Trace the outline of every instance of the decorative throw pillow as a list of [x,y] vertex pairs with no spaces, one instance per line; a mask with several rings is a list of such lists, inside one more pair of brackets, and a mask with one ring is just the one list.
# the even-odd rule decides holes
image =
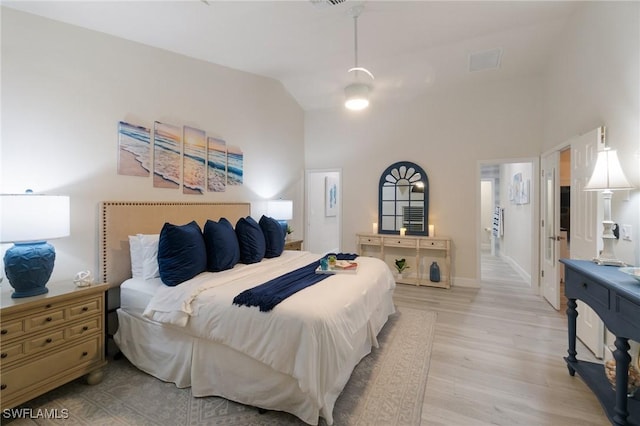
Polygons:
[[226,218],[222,218],[217,222],[208,219],[204,227],[204,237],[207,255],[207,270],[211,272],[217,272],[232,268],[240,259],[240,251],[237,237],[232,225]]
[[264,258],[272,258],[280,256],[284,250],[285,238],[285,234],[282,225],[277,220],[263,215],[260,220],[259,223],[265,238],[266,248]]
[[207,266],[206,247],[202,233],[197,223],[193,221],[185,225],[174,225],[169,223],[165,223],[160,234],[158,250],[158,261],[160,277],[165,285],[174,286],[188,280],[205,271]]
[[251,217],[248,216],[245,218],[240,218],[236,224],[235,230],[240,248],[240,261],[245,264],[250,264],[260,262],[264,257],[266,249],[266,244],[263,232],[258,223]]

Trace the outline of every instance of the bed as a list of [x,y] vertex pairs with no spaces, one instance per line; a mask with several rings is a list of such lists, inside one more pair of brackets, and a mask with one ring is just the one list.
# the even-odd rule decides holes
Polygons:
[[358,362],[377,345],[376,337],[394,310],[392,295],[396,283],[387,266],[378,258],[358,257],[358,272],[333,275],[287,298],[269,312],[262,312],[256,307],[233,305],[233,299],[241,292],[287,272],[318,260],[322,255],[301,251],[284,251],[281,256],[248,265],[239,263],[231,269],[219,272],[205,272],[175,287],[165,286],[159,278],[148,279],[132,278],[128,241],[129,235],[158,233],[165,222],[180,224],[194,220],[201,225],[208,219],[226,218],[232,223],[250,214],[249,203],[102,202],[100,208],[101,219],[100,240],[100,270],[102,281],[120,289],[120,307],[117,311],[118,330],[114,338],[120,350],[137,368],[181,388],[190,387],[195,397],[214,395],[264,409],[289,412],[309,424],[316,424],[322,416],[330,426],[333,422],[332,412],[335,402]]

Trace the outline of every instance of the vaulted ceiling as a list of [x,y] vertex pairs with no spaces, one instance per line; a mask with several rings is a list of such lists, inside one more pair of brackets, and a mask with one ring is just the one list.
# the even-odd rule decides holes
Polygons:
[[[544,70],[555,41],[566,24],[567,18],[581,7],[581,2],[535,1],[346,1],[334,5],[324,0],[272,1],[251,1],[185,0],[181,1],[1,1],[4,6],[94,30],[217,64],[279,80],[305,110],[340,107],[344,97],[344,87],[354,79],[346,71],[354,65],[354,27],[349,8],[363,3],[364,9],[358,20],[359,65],[368,68],[375,76],[372,102],[401,102],[432,91],[445,89],[454,85],[477,84],[535,74]],[[498,48],[502,53],[499,69],[469,72],[470,54]]]

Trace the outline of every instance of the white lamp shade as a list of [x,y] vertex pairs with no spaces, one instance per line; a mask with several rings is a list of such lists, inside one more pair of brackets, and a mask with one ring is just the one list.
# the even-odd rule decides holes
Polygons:
[[277,220],[288,220],[292,219],[293,215],[293,202],[290,200],[272,200],[267,202],[267,216]]
[[370,87],[363,83],[352,83],[345,88],[345,108],[352,110],[361,110],[368,107],[369,103],[369,97]]
[[606,149],[597,153],[598,155],[592,176],[583,190],[618,190],[633,189],[626,178],[622,169],[615,150]]
[[42,241],[68,236],[70,232],[70,202],[68,196],[37,195],[31,194],[1,194],[0,199],[0,242],[19,242]]

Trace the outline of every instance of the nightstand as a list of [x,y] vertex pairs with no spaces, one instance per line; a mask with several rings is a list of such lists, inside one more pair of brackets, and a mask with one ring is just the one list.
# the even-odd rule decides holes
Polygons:
[[284,249],[287,250],[295,250],[300,251],[302,250],[303,240],[286,240],[285,243]]
[[95,284],[88,287],[78,288],[71,281],[47,284],[49,292],[39,296],[11,299],[11,290],[8,284],[3,284],[0,298],[0,365],[2,372],[0,387],[1,404],[2,410],[16,406],[86,374],[88,384],[98,384],[103,376],[102,368],[106,365],[105,350],[105,294],[108,284]]

